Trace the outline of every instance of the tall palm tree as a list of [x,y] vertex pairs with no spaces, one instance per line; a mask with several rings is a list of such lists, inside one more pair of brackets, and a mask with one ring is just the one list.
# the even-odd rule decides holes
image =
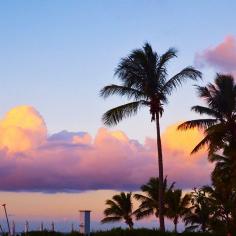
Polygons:
[[169,191],[167,194],[167,210],[166,214],[168,218],[173,219],[174,227],[174,231],[177,232],[177,225],[179,221],[179,219],[186,215],[187,211],[188,213],[190,202],[190,198],[191,200],[190,194],[184,194],[186,195],[182,196],[182,190],[180,189],[176,189]]
[[[205,118],[187,121],[180,125],[177,129],[184,130],[196,128],[203,129],[205,133],[205,137],[196,145],[192,152],[193,153],[198,151],[205,146],[208,145],[209,155],[210,156],[215,152],[227,146],[236,148],[236,85],[234,79],[231,75],[217,74],[215,79],[214,84],[210,83],[206,86],[198,86],[197,89],[200,98],[204,99],[207,106],[193,106],[192,109],[195,112],[201,115],[205,115],[211,118]],[[234,148],[234,156],[236,152]]]
[[132,218],[133,212],[132,193],[128,193],[120,192],[122,193],[113,196],[111,201],[110,199],[106,201],[106,205],[108,205],[108,206],[104,211],[105,218],[103,218],[101,222],[104,223],[120,221],[124,220],[125,222],[129,227],[131,230],[133,227],[133,222]]
[[168,79],[167,64],[172,58],[177,57],[177,53],[175,49],[171,48],[162,55],[159,55],[154,51],[149,43],[145,43],[143,48],[134,50],[126,57],[122,58],[118,66],[115,71],[115,75],[120,79],[121,83],[120,85],[113,84],[106,86],[100,91],[100,95],[105,98],[106,98],[112,95],[118,95],[127,97],[127,99],[132,101],[107,111],[102,117],[104,124],[110,126],[115,125],[125,118],[135,115],[141,107],[148,107],[151,115],[151,121],[155,121],[156,125],[157,141],[158,158],[159,176],[160,184],[158,192],[159,194],[159,210],[160,230],[165,232],[164,215],[163,216],[164,201],[162,192],[163,184],[163,160],[160,129],[160,118],[164,111],[164,104],[167,104],[168,100],[168,96],[172,94],[173,90],[179,86],[188,79],[196,80],[199,77],[201,77],[201,73],[192,67],[187,67],[172,77]]
[[[134,213],[135,215],[138,220],[151,215],[155,215],[158,219],[159,215],[159,202],[158,195],[156,194],[159,188],[160,182],[158,178],[151,177],[148,183],[141,186],[141,189],[144,194],[136,194],[135,193],[134,198],[141,202],[140,203],[139,207]],[[163,192],[164,196],[168,195],[168,192],[172,191],[173,187],[174,187],[174,183],[172,183],[169,187],[167,182],[167,178],[165,178],[163,184]],[[167,208],[167,197],[165,197],[164,208],[164,216]]]

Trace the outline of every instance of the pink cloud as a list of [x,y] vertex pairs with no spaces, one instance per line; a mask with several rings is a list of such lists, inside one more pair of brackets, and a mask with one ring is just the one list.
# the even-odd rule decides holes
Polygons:
[[[47,137],[43,134],[44,140],[40,139],[40,142],[35,142],[26,149],[15,149],[10,142],[16,142],[18,133],[17,132],[10,136],[7,144],[2,141],[6,140],[0,136],[0,190],[21,191],[45,191],[51,192],[78,191],[102,189],[134,190],[139,189],[140,185],[144,183],[152,176],[157,176],[158,172],[155,139],[147,138],[144,145],[136,140],[131,140],[123,131],[110,131],[104,128],[100,128],[94,138],[86,132],[71,132],[63,131],[57,134]],[[176,125],[172,125],[162,134],[164,157],[165,173],[171,181],[176,181],[178,186],[185,188],[190,188],[209,183],[209,177],[212,166],[208,163],[206,156],[203,152],[190,158],[189,153],[192,143],[201,138],[201,134],[197,131],[190,133],[179,133],[176,129]],[[45,132],[45,128],[43,118],[32,108],[23,114],[34,118],[31,126],[29,140]],[[22,131],[27,140],[28,132]],[[22,127],[28,127],[27,124],[22,124]],[[16,111],[16,117],[19,117]],[[23,112],[20,108],[18,111]],[[4,122],[8,122],[6,118]]]
[[230,73],[235,73],[236,69],[236,37],[231,35],[228,35],[222,42],[215,46],[210,48],[205,49],[204,51],[196,54],[195,57],[195,61],[198,66],[203,66],[205,65],[210,66],[221,72]]

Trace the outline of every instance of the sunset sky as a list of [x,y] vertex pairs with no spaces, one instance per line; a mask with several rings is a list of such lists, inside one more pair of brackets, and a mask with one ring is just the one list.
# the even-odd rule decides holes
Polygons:
[[[157,165],[155,139],[155,126],[150,121],[149,111],[144,109],[135,117],[126,120],[113,128],[104,127],[101,121],[102,114],[108,109],[125,101],[119,98],[111,98],[105,101],[99,97],[99,90],[104,86],[118,81],[114,74],[114,70],[120,59],[128,54],[132,49],[140,48],[147,40],[159,54],[163,53],[170,47],[175,47],[179,50],[178,57],[169,64],[169,75],[176,73],[186,66],[192,65],[203,72],[203,80],[197,84],[205,84],[212,81],[216,72],[236,74],[236,39],[235,16],[236,2],[232,0],[221,1],[205,0],[192,1],[186,0],[104,0],[98,1],[58,0],[12,1],[0,2],[0,76],[1,80],[0,109],[0,202],[7,204],[11,221],[15,220],[20,231],[25,220],[32,220],[32,227],[37,228],[40,221],[49,222],[53,220],[60,222],[60,230],[68,230],[72,221],[78,224],[78,209],[89,208],[93,211],[93,225],[94,229],[103,227],[98,223],[101,219],[105,200],[118,191],[138,191],[141,184],[145,183],[151,176],[157,176]],[[212,167],[208,162],[204,150],[196,155],[190,157],[190,152],[194,146],[202,137],[202,132],[195,130],[184,133],[176,131],[177,125],[182,121],[196,117],[190,110],[191,106],[203,103],[197,98],[193,82],[186,84],[171,97],[161,121],[163,144],[165,173],[170,181],[176,181],[176,185],[186,190],[195,187],[210,183],[210,171]],[[145,223],[151,226],[157,226],[155,219],[151,218]],[[1,210],[0,223],[5,226],[5,218]],[[142,222],[136,225],[141,226]]]

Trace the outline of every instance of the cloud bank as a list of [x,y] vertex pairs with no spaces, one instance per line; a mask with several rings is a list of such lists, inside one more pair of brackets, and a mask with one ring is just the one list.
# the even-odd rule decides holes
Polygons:
[[228,73],[232,73],[236,74],[236,37],[231,35],[227,36],[226,36],[224,40],[216,46],[205,49],[204,51],[196,54],[195,57],[195,62],[198,66],[202,67],[203,66],[208,66],[212,67],[218,71],[221,72]]
[[[94,138],[86,132],[73,132],[63,131],[52,135],[48,137],[45,122],[38,112],[33,107],[27,106],[21,106],[10,110],[0,122],[0,191],[19,191],[65,192],[70,191],[79,191],[103,189],[132,190],[136,190],[152,176],[157,176],[158,172],[157,164],[156,145],[155,139],[147,138],[144,144],[129,138],[123,131],[111,131],[105,128],[100,128]],[[184,132],[176,131],[176,125],[171,125],[162,135],[164,157],[165,173],[170,181],[176,181],[178,186],[185,188],[190,188],[209,183],[209,177],[212,166],[208,162],[206,156],[203,152],[190,157],[189,153],[193,147],[202,137],[201,133],[197,131],[192,131]]]

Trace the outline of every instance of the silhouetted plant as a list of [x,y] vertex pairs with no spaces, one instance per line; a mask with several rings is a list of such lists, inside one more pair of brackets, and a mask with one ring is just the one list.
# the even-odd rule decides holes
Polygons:
[[190,205],[190,201],[191,197],[190,194],[185,194],[183,197],[182,190],[180,189],[175,189],[167,192],[167,205],[166,216],[171,219],[173,220],[174,226],[174,231],[177,232],[177,224],[179,223],[179,219],[183,218],[187,213],[189,210]]
[[183,219],[185,223],[186,227],[186,230],[194,231],[195,230],[200,230],[203,232],[205,232],[210,229],[210,227],[211,217],[214,211],[214,209],[211,203],[212,203],[207,194],[206,190],[202,189],[194,189],[194,190],[191,194],[191,206],[190,206],[188,211],[185,215]]
[[162,192],[163,186],[163,160],[161,140],[160,129],[160,118],[164,111],[164,106],[168,101],[168,96],[170,96],[175,89],[188,79],[196,80],[197,78],[201,77],[201,73],[192,67],[187,67],[172,77],[168,79],[167,64],[171,59],[177,56],[176,49],[171,48],[162,55],[159,55],[154,51],[149,43],[145,43],[143,48],[134,50],[126,57],[121,59],[120,63],[116,69],[115,73],[121,81],[121,85],[117,85],[113,84],[106,86],[101,90],[100,95],[105,98],[106,98],[112,95],[118,95],[127,97],[127,99],[132,101],[123,105],[114,108],[106,112],[103,116],[103,123],[109,126],[115,125],[125,118],[135,115],[141,107],[148,107],[151,115],[151,120],[156,122],[157,143],[158,155],[159,179],[160,183],[158,193],[159,191],[159,213],[160,227],[161,231],[165,231],[164,216],[164,201]]
[[206,115],[212,118],[206,118],[187,121],[180,125],[177,129],[184,130],[198,128],[204,130],[205,136],[195,147],[192,152],[193,153],[197,152],[202,148],[207,145],[209,152],[209,157],[210,159],[212,154],[226,146],[236,147],[236,85],[234,81],[234,78],[230,75],[217,74],[215,79],[214,84],[210,83],[206,86],[198,86],[197,89],[200,98],[204,99],[207,105],[208,106],[193,106],[192,110],[201,115]]
[[[138,208],[134,213],[136,215],[136,219],[138,220],[147,217],[151,215],[155,215],[158,219],[159,215],[159,211],[158,196],[156,193],[159,188],[160,183],[158,178],[151,177],[148,183],[141,186],[141,189],[144,194],[136,194],[135,193],[134,198],[141,202]],[[174,187],[174,183],[172,183],[169,187],[167,182],[167,178],[164,179],[163,187],[163,191],[165,198],[164,210],[164,214],[166,214],[167,206],[167,197],[168,192],[172,191],[173,187]]]
[[129,227],[131,230],[133,227],[133,222],[132,218],[133,212],[132,193],[128,193],[120,192],[122,193],[113,196],[111,201],[110,199],[106,201],[106,205],[108,206],[104,211],[105,218],[103,218],[101,222],[104,223],[120,221],[124,220],[124,221]]

